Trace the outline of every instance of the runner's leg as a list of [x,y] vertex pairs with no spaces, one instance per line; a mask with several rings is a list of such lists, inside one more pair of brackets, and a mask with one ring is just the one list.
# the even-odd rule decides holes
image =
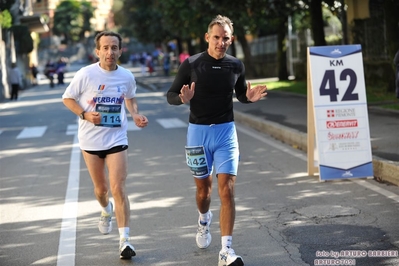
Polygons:
[[209,176],[201,179],[197,178],[194,178],[196,185],[197,189],[196,190],[196,201],[198,209],[201,213],[205,213],[208,212],[210,205],[211,201],[212,185],[212,175]]
[[235,197],[234,188],[235,184],[236,176],[228,174],[218,173],[218,188],[219,196],[221,201],[220,216],[220,224],[221,236],[232,236],[233,232],[235,217],[235,202],[234,195]]
[[106,177],[105,168],[105,160],[96,155],[90,154],[82,150],[83,157],[85,161],[92,181],[94,186],[94,193],[97,200],[102,207],[107,207],[109,200],[109,192],[108,194],[109,189],[108,182]]
[[108,168],[109,174],[109,179],[112,195],[114,199],[115,205],[115,216],[117,220],[118,228],[125,227],[129,227],[130,213],[130,205],[128,197],[126,193],[125,184],[127,176],[127,150],[125,150],[116,153],[108,154],[106,158],[106,163]]

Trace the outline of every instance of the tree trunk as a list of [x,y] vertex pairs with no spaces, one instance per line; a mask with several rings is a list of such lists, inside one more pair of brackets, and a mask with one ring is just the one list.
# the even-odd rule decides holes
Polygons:
[[239,41],[242,47],[244,55],[244,61],[246,72],[246,76],[249,77],[255,77],[257,76],[256,69],[252,63],[253,62],[249,44],[248,43],[245,37],[246,36],[239,35],[241,36],[237,36],[237,38]]
[[252,61],[252,57],[249,44],[248,43],[246,38],[245,37],[245,32],[243,28],[238,28],[240,27],[236,26],[236,35],[237,39],[241,45],[244,55],[244,61],[246,72],[246,76],[249,77],[256,77],[256,68],[253,66]]
[[279,80],[288,80],[287,59],[287,47],[285,44],[286,38],[287,26],[286,21],[287,23],[288,18],[281,18],[278,24],[277,40],[278,44],[277,54],[278,72],[278,76]]
[[324,46],[326,45],[324,29],[324,23],[322,13],[322,0],[311,0],[310,3],[311,24],[311,26],[313,35],[314,45],[317,46]]
[[347,13],[345,7],[345,0],[341,0],[341,4],[342,8],[341,13],[341,17],[340,15],[341,20],[343,36],[342,40],[342,44],[345,45],[349,43],[348,34],[348,30]]

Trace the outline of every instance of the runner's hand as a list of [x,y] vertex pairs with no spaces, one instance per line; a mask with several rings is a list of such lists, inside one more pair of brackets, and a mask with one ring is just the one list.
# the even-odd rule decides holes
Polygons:
[[193,98],[195,90],[195,82],[192,82],[190,88],[189,85],[183,85],[183,86],[180,92],[179,96],[182,102],[183,103],[185,104],[191,102],[189,101]]
[[255,102],[259,100],[267,95],[267,89],[266,85],[258,85],[252,88],[250,82],[248,82],[247,85],[247,90],[246,95],[248,100],[252,102]]
[[101,122],[101,114],[97,112],[85,112],[84,115],[84,119],[94,124],[100,124]]
[[142,128],[148,125],[148,120],[146,116],[139,114],[135,114],[133,117],[133,119],[136,125],[137,126],[141,128]]

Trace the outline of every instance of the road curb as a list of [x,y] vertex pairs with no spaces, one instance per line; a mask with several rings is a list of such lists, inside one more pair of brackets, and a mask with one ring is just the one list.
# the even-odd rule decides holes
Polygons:
[[[234,113],[235,121],[248,126],[261,132],[270,135],[275,138],[295,148],[307,152],[307,134],[299,131],[279,124],[271,121],[266,121],[255,116],[240,112],[235,110]],[[373,160],[374,178],[377,180],[387,182],[399,186],[399,162],[395,162],[383,159],[373,155]]]

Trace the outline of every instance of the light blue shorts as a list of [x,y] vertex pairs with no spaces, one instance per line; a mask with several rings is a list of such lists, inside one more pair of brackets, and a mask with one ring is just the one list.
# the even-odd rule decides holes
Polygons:
[[187,144],[186,148],[201,146],[203,146],[205,154],[208,173],[201,173],[201,175],[196,175],[192,172],[195,178],[205,178],[213,173],[213,165],[216,170],[216,174],[222,173],[226,174],[237,175],[239,158],[239,147],[236,129],[234,122],[228,122],[228,123],[208,125],[189,124],[187,134]]

